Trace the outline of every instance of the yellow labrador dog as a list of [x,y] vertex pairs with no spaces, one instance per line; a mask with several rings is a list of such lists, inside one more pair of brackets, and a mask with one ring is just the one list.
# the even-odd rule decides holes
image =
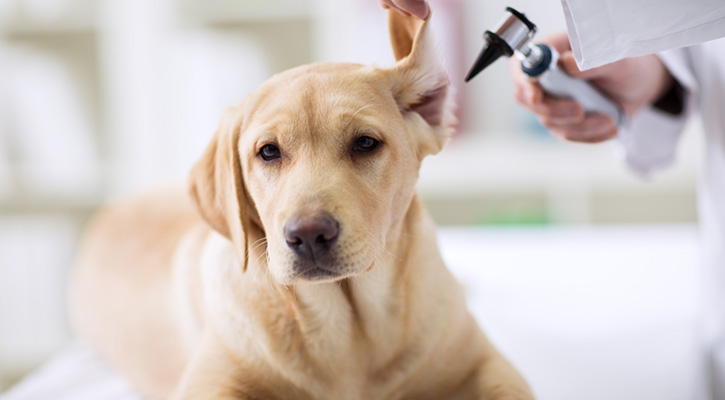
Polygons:
[[157,399],[272,399],[313,400],[454,399],[521,400],[534,398],[523,379],[487,340],[467,310],[461,289],[445,266],[437,248],[434,226],[414,190],[421,159],[440,150],[447,138],[451,117],[447,99],[448,79],[433,49],[426,22],[391,12],[391,38],[398,63],[390,68],[328,63],[303,66],[274,76],[238,106],[228,110],[206,151],[190,173],[191,202],[183,193],[159,193],[105,210],[92,222],[72,282],[72,319],[79,334],[147,396]]

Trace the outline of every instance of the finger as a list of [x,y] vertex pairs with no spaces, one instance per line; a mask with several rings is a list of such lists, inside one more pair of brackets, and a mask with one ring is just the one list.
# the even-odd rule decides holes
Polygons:
[[565,33],[560,33],[553,35],[549,36],[542,40],[542,44],[543,43],[547,44],[557,50],[560,54],[566,52],[571,52],[571,46],[568,35]]
[[568,125],[582,122],[586,118],[586,113],[583,107],[575,101],[567,99],[561,99],[544,96],[540,102],[536,103],[533,107],[535,112],[549,125]]
[[[560,53],[560,56],[558,64],[566,73],[572,76],[580,77],[581,74],[583,74],[576,63],[575,57],[571,51],[570,51]],[[585,77],[581,79],[586,79]]]
[[618,130],[611,117],[603,114],[593,114],[588,116],[579,123],[571,124],[553,124],[546,127],[551,130],[553,134],[565,140],[586,143],[596,143],[611,139],[617,135]]
[[407,16],[410,15],[409,13],[399,7],[395,4],[394,4],[392,0],[380,0],[379,2],[381,7],[384,9],[390,10],[391,9],[396,11],[403,15]]
[[575,101],[568,99],[553,98],[545,95],[541,92],[541,99],[530,104],[528,107],[531,111],[538,115],[543,124],[548,127],[555,126],[563,126],[577,124],[581,122],[585,119],[586,115],[585,111],[581,105]]
[[398,8],[421,19],[426,19],[429,13],[429,8],[427,2],[423,0],[392,0]]
[[616,127],[603,132],[586,136],[572,136],[571,133],[567,133],[552,129],[551,131],[554,136],[566,141],[579,143],[594,144],[604,142],[616,138],[618,134],[618,130]]
[[528,108],[537,103],[543,98],[543,93],[539,85],[534,83],[530,80],[527,77],[521,70],[520,63],[516,60],[512,59],[509,63],[509,69],[514,85],[515,90],[514,93],[514,99],[522,105]]
[[532,111],[534,111],[533,107],[540,102],[544,96],[540,87],[536,84],[524,80],[515,83],[515,87],[514,98],[518,103]]
[[570,50],[569,52],[561,53],[558,65],[568,74],[573,77],[584,80],[593,80],[611,75],[611,71],[612,67],[608,65],[603,66],[582,71],[579,69],[574,56]]

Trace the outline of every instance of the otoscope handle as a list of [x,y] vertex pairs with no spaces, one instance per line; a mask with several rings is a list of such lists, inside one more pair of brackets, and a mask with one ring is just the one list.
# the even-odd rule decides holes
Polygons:
[[[545,45],[540,44],[536,45],[544,51],[551,51],[551,56],[547,61],[545,56],[543,61],[548,62],[548,66],[540,66],[534,70],[521,66],[525,73],[538,81],[546,93],[555,97],[568,98],[575,100],[589,113],[601,113],[606,114],[612,117],[614,122],[618,127],[622,127],[626,121],[626,115],[621,108],[595,88],[585,81],[572,77],[558,67],[558,60],[559,56],[556,50]],[[532,76],[531,71],[538,74]]]

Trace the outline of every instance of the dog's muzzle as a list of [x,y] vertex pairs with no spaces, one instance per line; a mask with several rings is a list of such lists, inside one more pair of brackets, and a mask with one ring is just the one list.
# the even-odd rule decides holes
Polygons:
[[339,275],[335,263],[335,257],[333,248],[339,236],[340,229],[338,221],[327,212],[303,212],[292,217],[286,224],[284,228],[284,235],[287,245],[296,255],[298,259],[294,266],[296,275],[309,279],[318,279],[331,278]]

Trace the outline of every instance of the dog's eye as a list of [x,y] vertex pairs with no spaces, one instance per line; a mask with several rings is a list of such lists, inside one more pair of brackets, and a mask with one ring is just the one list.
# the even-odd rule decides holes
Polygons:
[[371,151],[377,147],[379,143],[379,141],[371,137],[367,136],[361,136],[355,140],[353,145],[352,150],[358,152],[367,152]]
[[276,145],[267,144],[262,147],[259,152],[259,156],[265,161],[269,161],[280,158],[281,154],[279,149]]

